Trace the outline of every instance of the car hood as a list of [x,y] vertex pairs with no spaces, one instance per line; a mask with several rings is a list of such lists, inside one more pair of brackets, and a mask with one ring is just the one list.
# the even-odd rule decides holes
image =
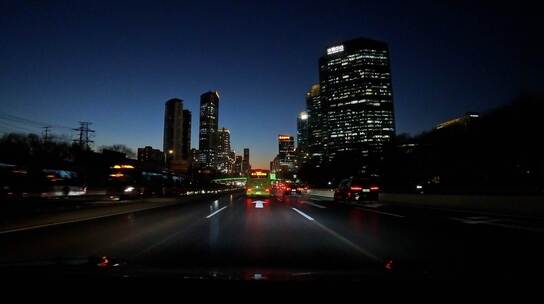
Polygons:
[[89,278],[99,277],[114,278],[133,278],[137,279],[158,278],[166,278],[203,281],[257,281],[280,282],[303,281],[358,281],[380,279],[386,280],[391,279],[421,277],[422,273],[392,270],[390,262],[385,265],[377,264],[371,264],[366,267],[345,270],[315,269],[296,269],[240,268],[230,269],[210,267],[196,267],[192,268],[171,266],[162,264],[160,266],[149,264],[133,263],[110,257],[72,257],[64,258],[12,262],[0,264],[0,271],[10,277],[30,277]]

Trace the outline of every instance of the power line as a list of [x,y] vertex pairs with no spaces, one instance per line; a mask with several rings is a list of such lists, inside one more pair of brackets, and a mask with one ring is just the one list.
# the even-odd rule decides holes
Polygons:
[[6,120],[18,123],[20,123],[28,125],[35,125],[41,127],[48,126],[52,128],[72,130],[72,128],[70,127],[65,126],[56,124],[52,124],[40,121],[33,120],[14,115],[5,113],[6,112],[0,112],[0,119]]
[[21,130],[30,133],[37,133],[36,130],[34,130],[24,127],[14,125],[10,123],[4,121],[0,121],[0,125],[3,125],[5,129],[10,130]]

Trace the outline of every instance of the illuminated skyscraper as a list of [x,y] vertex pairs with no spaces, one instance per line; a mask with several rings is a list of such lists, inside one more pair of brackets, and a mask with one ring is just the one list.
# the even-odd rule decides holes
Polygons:
[[203,165],[209,167],[215,167],[216,161],[217,142],[218,120],[219,99],[219,95],[217,91],[210,91],[201,95],[200,100],[200,117],[199,140],[200,162]]
[[326,145],[325,151],[329,160],[333,160],[338,155],[344,153],[355,153],[363,157],[371,156],[376,159],[382,158],[385,145],[391,142],[395,134],[392,88],[388,45],[382,42],[363,38],[359,38],[334,45],[326,49],[326,54],[319,59],[319,71],[321,104],[323,116],[322,125],[324,130],[323,144]]
[[227,128],[218,129],[217,136],[218,141],[217,143],[216,158],[217,162],[216,165],[217,169],[223,173],[231,173],[232,169],[231,150],[230,136],[230,132]]
[[278,146],[279,152],[277,157],[280,165],[285,165],[289,167],[289,169],[293,169],[294,165],[295,156],[294,137],[292,136],[279,134],[278,137]]
[[319,84],[314,84],[306,94],[306,102],[308,117],[308,142],[307,144],[310,157],[318,163],[322,162],[322,157],[324,153],[323,136],[325,124],[325,116],[322,111],[321,102],[320,88]]

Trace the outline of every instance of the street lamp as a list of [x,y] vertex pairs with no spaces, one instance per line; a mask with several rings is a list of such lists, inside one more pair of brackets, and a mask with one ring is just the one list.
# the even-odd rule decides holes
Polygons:
[[174,150],[171,149],[167,151],[169,152],[164,152],[165,155],[164,159],[165,165],[168,169],[170,167],[170,163],[173,156]]

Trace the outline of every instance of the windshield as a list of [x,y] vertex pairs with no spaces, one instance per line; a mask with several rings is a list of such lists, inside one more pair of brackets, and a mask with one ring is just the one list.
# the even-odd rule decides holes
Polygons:
[[544,272],[544,156],[542,116],[544,112],[542,9],[528,3],[490,4],[479,1],[399,1],[306,0],[296,1],[81,1],[57,0],[53,1],[0,1],[0,274],[7,268],[15,276],[19,270],[64,274],[65,267],[43,267],[82,259],[93,266],[80,268],[70,262],[70,274],[90,275],[101,269],[121,269],[101,275],[152,276],[230,280],[300,280],[312,278],[336,281],[382,278],[523,278]]

